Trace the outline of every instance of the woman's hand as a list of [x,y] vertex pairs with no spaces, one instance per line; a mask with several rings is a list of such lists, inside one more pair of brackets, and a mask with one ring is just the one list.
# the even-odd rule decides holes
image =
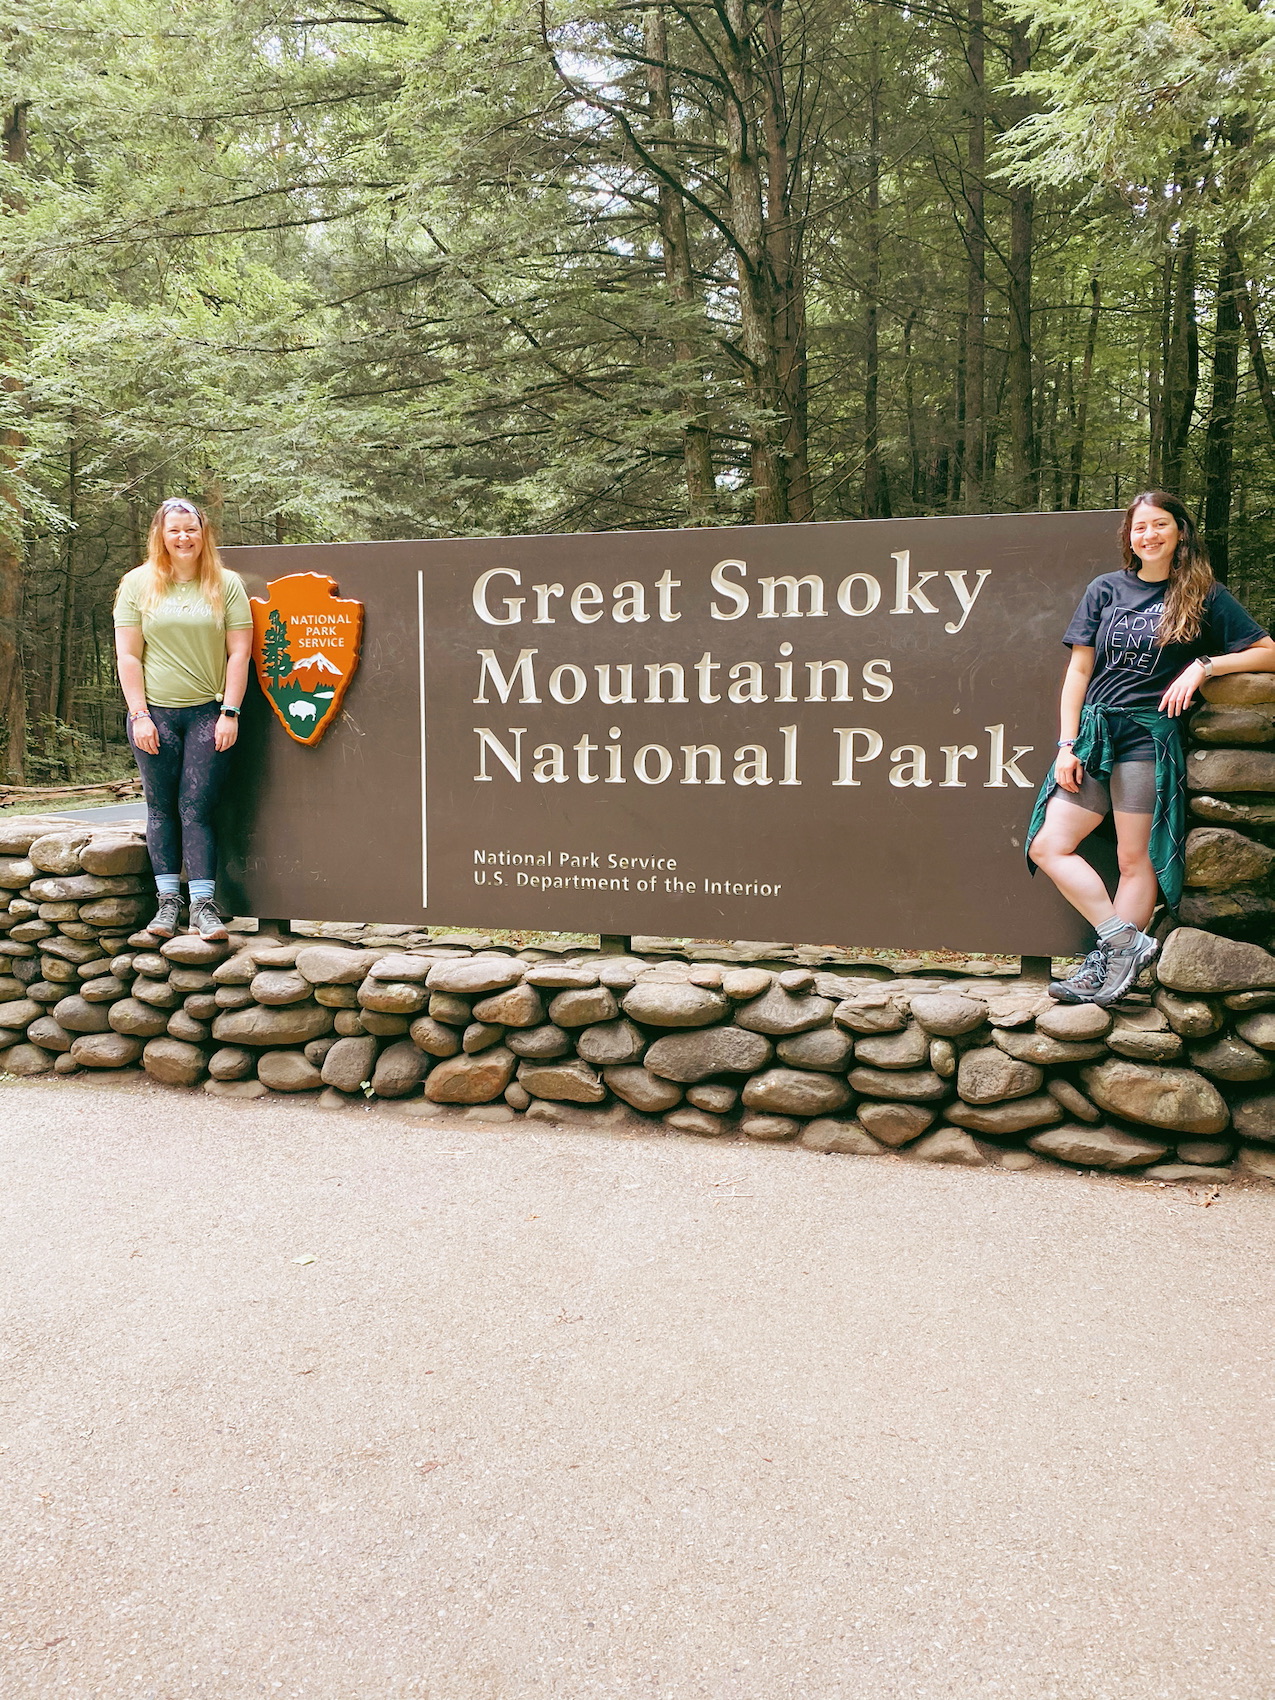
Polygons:
[[1190,704],[1192,699],[1207,675],[1201,662],[1193,660],[1171,684],[1160,700],[1160,711],[1174,717],[1181,715]]
[[131,727],[133,742],[138,750],[152,756],[158,754],[160,745],[158,729],[149,715],[142,713],[131,719]]
[[223,752],[231,748],[237,740],[238,732],[238,716],[220,713],[215,726],[214,743],[216,751]]
[[1083,766],[1069,747],[1060,751],[1055,764],[1054,775],[1060,788],[1071,793],[1078,792],[1084,776]]

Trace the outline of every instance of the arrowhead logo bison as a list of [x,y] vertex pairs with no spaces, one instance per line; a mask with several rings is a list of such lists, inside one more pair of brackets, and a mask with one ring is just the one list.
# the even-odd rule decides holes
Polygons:
[[286,732],[296,741],[309,746],[317,744],[335,716],[359,663],[363,604],[336,596],[337,582],[319,573],[298,573],[268,583],[266,599],[250,599],[254,625],[253,654],[259,683]]

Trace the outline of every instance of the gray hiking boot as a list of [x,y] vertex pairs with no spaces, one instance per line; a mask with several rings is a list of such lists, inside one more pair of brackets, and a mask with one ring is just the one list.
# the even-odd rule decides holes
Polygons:
[[1103,986],[1088,999],[1101,1007],[1113,1004],[1133,989],[1142,970],[1152,962],[1158,953],[1159,945],[1155,939],[1138,930],[1130,943],[1120,948],[1107,947],[1106,953],[1106,974]]
[[1096,993],[1103,989],[1107,976],[1107,961],[1105,951],[1100,946],[1088,954],[1081,965],[1066,980],[1049,982],[1048,995],[1056,1000],[1067,1003],[1078,1003],[1092,1001]]
[[157,937],[169,939],[175,935],[179,927],[182,904],[179,895],[165,894],[160,897],[156,914],[148,924],[147,930]]
[[214,901],[210,898],[200,898],[193,901],[190,908],[190,930],[197,932],[203,940],[225,940],[229,935]]

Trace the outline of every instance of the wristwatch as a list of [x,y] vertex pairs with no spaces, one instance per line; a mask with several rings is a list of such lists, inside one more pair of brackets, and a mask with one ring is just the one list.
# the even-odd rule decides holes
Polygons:
[[221,714],[237,719],[240,715],[240,708],[222,704],[220,710]]
[[1199,661],[1206,679],[1212,678],[1214,673],[1214,661],[1212,657],[1201,657]]

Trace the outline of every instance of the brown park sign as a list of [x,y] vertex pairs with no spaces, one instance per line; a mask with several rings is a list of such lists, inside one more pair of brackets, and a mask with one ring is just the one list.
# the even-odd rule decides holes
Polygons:
[[255,692],[247,700],[227,844],[224,898],[241,913],[428,924],[1058,954],[1083,945],[1087,930],[1043,877],[1029,879],[1022,844],[1036,789],[1054,756],[1064,627],[1088,580],[1118,564],[1117,514],[1102,512],[848,522],[769,527],[229,549],[225,556],[255,595],[293,573],[321,574],[366,608],[362,669],[321,748],[298,749]]

